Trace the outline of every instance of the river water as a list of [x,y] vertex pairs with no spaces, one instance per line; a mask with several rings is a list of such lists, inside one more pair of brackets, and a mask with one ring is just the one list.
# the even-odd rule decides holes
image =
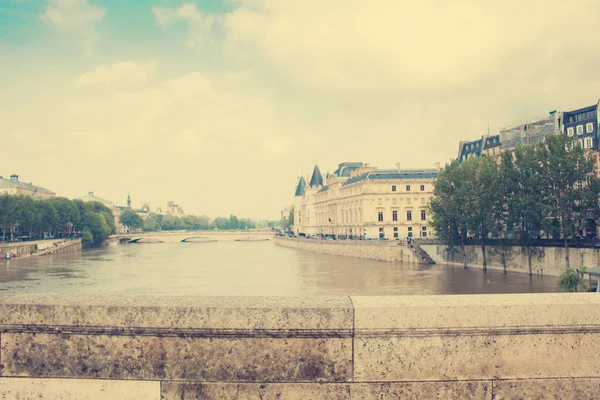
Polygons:
[[80,254],[26,258],[0,262],[0,292],[164,294],[191,295],[250,295],[289,296],[322,295],[402,295],[554,292],[556,287],[557,277],[530,277],[526,274],[512,273],[505,275],[500,271],[487,271],[441,265],[425,266],[405,265],[320,254],[277,246],[271,241],[257,242],[236,242],[132,244],[86,251]]

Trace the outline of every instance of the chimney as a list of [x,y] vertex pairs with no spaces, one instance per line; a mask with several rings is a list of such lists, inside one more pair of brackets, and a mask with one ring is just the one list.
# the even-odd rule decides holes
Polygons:
[[396,168],[398,172],[401,170],[401,163],[399,162],[397,163],[396,164]]
[[89,196],[93,197],[94,196],[94,192],[90,191],[89,193],[88,191],[88,196]]

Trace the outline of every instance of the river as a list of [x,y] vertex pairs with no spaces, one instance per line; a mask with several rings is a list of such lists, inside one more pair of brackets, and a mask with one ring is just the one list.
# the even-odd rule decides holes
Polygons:
[[400,295],[514,293],[552,292],[556,290],[557,277],[530,277],[525,274],[467,269],[443,265],[423,266],[407,265],[320,254],[276,246],[272,241],[258,242],[235,242],[131,244],[88,251],[78,254],[17,259],[0,262],[0,292],[163,294],[192,295],[259,295],[282,296],[331,295]]

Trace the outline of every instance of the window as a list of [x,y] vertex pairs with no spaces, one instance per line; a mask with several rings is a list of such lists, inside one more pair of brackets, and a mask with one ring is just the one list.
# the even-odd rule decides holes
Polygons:
[[421,220],[426,220],[426,212],[425,210],[421,210]]
[[394,210],[392,212],[392,219],[393,221],[397,221],[398,220],[397,216],[398,218],[397,212],[398,211]]
[[592,148],[593,146],[593,140],[591,138],[587,138],[585,141],[585,148]]
[[413,237],[412,227],[408,227],[408,237],[411,238]]
[[593,131],[593,123],[587,123],[586,126],[586,132],[588,133],[592,133]]
[[578,125],[576,128],[577,134],[579,135],[583,134],[584,128],[583,130],[583,125]]
[[383,221],[383,212],[378,212],[378,221],[381,222]]
[[420,187],[420,191],[425,191],[425,185],[421,185]]
[[411,190],[410,185],[406,185],[406,191],[409,192]]
[[413,211],[409,210],[407,212],[407,221],[411,221],[412,219],[412,212]]
[[394,184],[392,187],[392,192],[395,192],[396,191],[396,187]]
[[421,236],[423,237],[427,237],[427,233],[426,229],[427,229],[426,227],[422,227]]
[[574,129],[573,127],[569,127],[568,129],[567,127],[567,135],[569,136],[573,136],[574,134]]
[[394,227],[394,238],[398,238],[398,228],[396,227]]
[[384,228],[379,228],[379,238],[384,238],[385,234],[384,232]]

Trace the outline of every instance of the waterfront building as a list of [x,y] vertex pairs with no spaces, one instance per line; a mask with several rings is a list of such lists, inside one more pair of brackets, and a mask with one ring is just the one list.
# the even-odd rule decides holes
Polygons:
[[514,124],[502,127],[497,135],[484,135],[479,139],[472,141],[463,141],[459,142],[459,146],[457,160],[461,162],[468,158],[476,156],[499,157],[502,152],[507,150],[512,151],[519,145],[534,145],[542,141],[545,136],[560,133],[561,129],[561,123],[564,119],[563,114],[556,111],[551,111],[547,117],[539,118],[534,118]]
[[598,150],[598,125],[599,119],[598,115],[599,111],[599,103],[586,107],[563,113],[562,118],[561,132],[564,133],[578,141],[583,149]]
[[110,209],[114,218],[115,228],[117,234],[125,233],[125,227],[121,224],[119,220],[123,207],[118,207],[112,202],[108,200],[102,198],[95,195],[91,190],[86,196],[79,197],[78,199],[84,202],[97,202],[101,203],[109,209]]
[[33,198],[42,199],[52,198],[56,196],[56,193],[48,189],[28,183],[21,182],[18,175],[12,174],[8,180],[0,176],[0,194],[17,195],[21,195],[28,196]]
[[172,201],[169,201],[164,209],[162,207],[158,207],[156,210],[155,214],[162,215],[166,215],[182,217],[186,215],[182,207]]
[[319,167],[315,166],[309,184],[303,177],[299,178],[295,193],[294,212],[294,234],[299,235],[334,235],[338,237],[347,237],[371,239],[381,238],[386,239],[423,238],[434,236],[429,225],[427,206],[433,193],[433,180],[438,177],[439,166],[435,169],[401,169],[399,163],[396,169],[380,169],[361,162],[346,162],[340,164],[335,172],[329,175],[324,183]]

